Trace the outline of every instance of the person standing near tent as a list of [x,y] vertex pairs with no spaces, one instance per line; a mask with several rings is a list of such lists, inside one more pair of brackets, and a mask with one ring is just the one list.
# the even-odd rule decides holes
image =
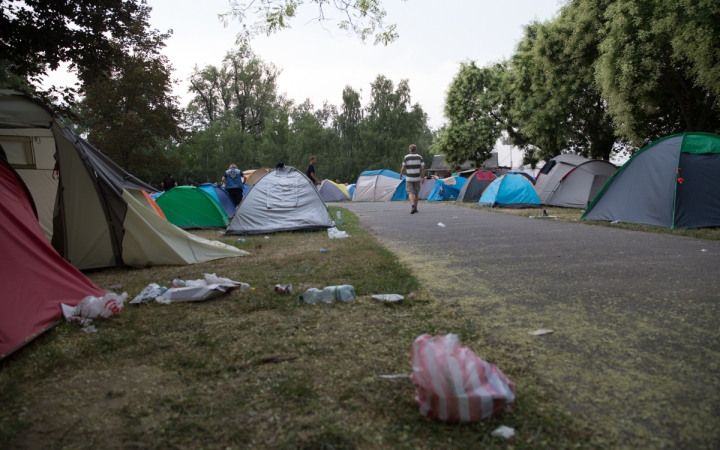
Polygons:
[[311,180],[316,185],[320,185],[321,183],[317,178],[315,174],[315,170],[314,165],[316,162],[316,158],[315,156],[311,156],[309,165],[308,166],[306,174]]
[[173,178],[171,173],[168,173],[166,178],[163,181],[163,185],[164,191],[168,191],[173,188],[177,186],[177,181]]
[[230,196],[235,206],[241,203],[243,195],[243,191],[244,177],[242,171],[239,170],[235,164],[231,164],[222,179],[225,184],[226,189]]
[[407,172],[406,181],[406,189],[411,205],[411,214],[417,213],[418,195],[420,190],[420,186],[424,183],[425,179],[424,163],[421,155],[417,154],[417,148],[415,144],[411,144],[409,147],[409,153],[404,157],[400,174],[400,178],[402,180],[403,172]]

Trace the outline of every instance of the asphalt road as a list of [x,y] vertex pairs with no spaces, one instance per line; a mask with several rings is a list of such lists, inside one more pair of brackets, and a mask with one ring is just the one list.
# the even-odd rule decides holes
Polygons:
[[[443,204],[421,202],[418,214],[410,215],[409,202],[341,204],[360,216],[362,223],[413,268],[434,296],[450,308],[461,308],[469,324],[477,328],[483,336],[501,340],[516,349],[517,356],[530,361],[542,387],[554,393],[565,408],[596,428],[598,439],[615,447],[640,448],[720,448],[720,242],[522,217]],[[541,328],[554,329],[554,334],[532,337],[526,333]]]

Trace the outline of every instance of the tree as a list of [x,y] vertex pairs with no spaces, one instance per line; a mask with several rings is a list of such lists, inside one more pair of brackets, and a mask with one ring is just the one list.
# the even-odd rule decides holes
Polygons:
[[[604,37],[600,45],[600,56],[596,64],[596,76],[619,133],[639,147],[668,134],[686,131],[720,132],[720,126],[720,24],[720,4],[707,0],[668,0],[661,2],[649,0],[618,0],[610,3],[605,14],[606,20],[603,30]],[[595,3],[601,0],[582,0]]]
[[76,72],[82,80],[88,80],[116,67],[126,54],[126,50],[116,44],[128,37],[142,32],[148,28],[147,15],[150,9],[143,0],[71,0],[67,1],[25,0],[0,0],[0,60],[5,71],[18,78],[12,79],[6,76],[4,81],[16,81],[4,87],[24,89],[30,93],[37,91],[47,97],[55,93],[63,94],[66,100],[73,101],[76,90],[68,87],[63,89],[53,87],[47,92],[40,92],[39,87],[43,76],[59,67],[61,63],[70,63],[70,69]]
[[502,110],[502,86],[505,68],[502,64],[495,64],[479,69],[474,62],[461,64],[460,70],[451,83],[447,93],[444,112],[449,124],[439,131],[438,138],[432,146],[434,153],[444,154],[447,162],[452,165],[459,166],[470,160],[478,167],[489,157],[502,132],[510,127],[506,114]]
[[85,96],[80,105],[81,122],[89,132],[89,139],[107,155],[126,170],[149,179],[157,171],[161,171],[168,162],[162,141],[180,140],[182,132],[179,126],[181,114],[176,97],[172,96],[171,67],[166,57],[158,53],[169,35],[151,32],[114,40],[111,44],[120,49],[129,49],[128,53],[109,70],[84,83]]
[[[260,34],[270,35],[276,32],[290,27],[290,21],[295,18],[299,10],[307,4],[315,4],[318,12],[314,20],[320,23],[333,21],[327,14],[327,8],[334,8],[343,18],[337,24],[340,29],[351,35],[356,35],[364,42],[368,37],[374,36],[375,45],[380,43],[387,45],[397,39],[396,24],[385,25],[386,12],[381,6],[381,0],[309,0],[251,0],[247,3],[236,0],[230,0],[231,9],[227,13],[219,15],[226,27],[230,19],[239,21],[243,26],[243,31],[238,36],[238,40],[247,42],[251,38]],[[256,19],[249,27],[246,22]]]

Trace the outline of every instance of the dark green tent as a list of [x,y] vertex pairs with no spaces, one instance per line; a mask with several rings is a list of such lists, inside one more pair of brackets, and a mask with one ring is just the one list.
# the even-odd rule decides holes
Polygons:
[[708,133],[689,132],[666,137],[652,143],[638,152],[611,177],[589,206],[582,219],[603,220],[645,224],[671,228],[720,227],[720,136]]
[[156,199],[156,203],[161,209],[170,223],[181,228],[225,228],[229,221],[228,217],[221,205],[210,195],[206,192],[193,186],[178,186],[164,193]]

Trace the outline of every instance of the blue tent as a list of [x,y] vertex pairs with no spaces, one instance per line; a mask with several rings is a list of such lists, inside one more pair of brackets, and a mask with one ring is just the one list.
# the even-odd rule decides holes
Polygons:
[[393,196],[397,188],[405,177],[393,171],[386,169],[367,171],[361,173],[356,182],[356,188],[353,193],[352,201],[389,201]]
[[350,196],[351,200],[353,196],[356,186],[356,184],[352,184],[348,186],[348,192]]
[[536,182],[536,178],[532,176],[521,170],[515,169],[513,169],[506,172],[508,174],[518,174],[523,176],[529,180],[534,186]]
[[[198,186],[198,188],[206,192],[218,202],[222,207],[225,211],[228,217],[234,216],[235,206],[231,198],[227,192],[222,188],[209,183],[203,183]],[[245,189],[243,189],[243,195],[245,195]]]
[[435,201],[443,201],[456,200],[459,196],[460,191],[467,179],[460,177],[454,177],[456,185],[450,185],[446,183],[441,179],[436,180],[435,184],[427,199],[428,202]]
[[514,208],[531,208],[540,207],[540,200],[531,182],[522,174],[505,174],[491,183],[486,189],[478,202],[478,206],[484,206]]
[[408,200],[408,196],[406,188],[406,181],[407,180],[403,179],[396,189],[391,199],[391,201],[406,201]]

